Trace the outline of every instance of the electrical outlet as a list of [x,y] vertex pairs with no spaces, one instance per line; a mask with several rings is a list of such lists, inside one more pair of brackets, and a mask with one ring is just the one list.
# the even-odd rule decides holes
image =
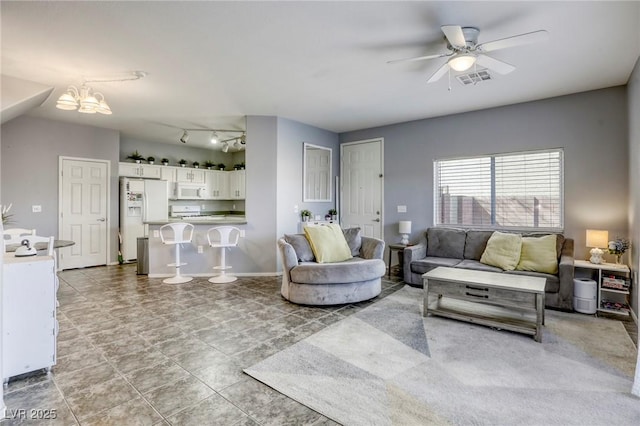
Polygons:
[[240,237],[243,238],[245,237],[245,231],[244,229],[240,229]]
[[40,205],[32,205],[32,212],[34,213],[38,213],[42,212],[42,206]]
[[400,213],[406,213],[407,211],[407,206],[405,205],[398,205],[397,208],[397,212]]
[[232,206],[233,211],[234,210],[236,209],[236,205],[234,203]]
[[201,210],[206,210],[206,205],[204,204],[201,205]]
[[153,236],[154,238],[158,238],[160,237],[159,230],[154,230],[153,232]]
[[203,247],[202,245],[198,245],[197,248],[197,253],[199,254],[203,254]]
[[299,207],[298,205],[294,205],[293,210],[294,213],[298,213],[299,211]]

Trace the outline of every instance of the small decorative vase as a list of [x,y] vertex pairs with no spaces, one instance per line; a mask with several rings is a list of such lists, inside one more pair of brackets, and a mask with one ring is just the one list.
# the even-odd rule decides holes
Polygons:
[[186,165],[184,164],[180,164],[181,167],[186,167]]
[[622,265],[622,254],[616,254],[616,264],[621,265]]
[[149,161],[149,164],[152,165],[154,164],[154,161]]
[[166,162],[161,163],[165,166],[166,166],[170,163]]
[[141,160],[135,160],[135,163],[140,164],[141,162]]

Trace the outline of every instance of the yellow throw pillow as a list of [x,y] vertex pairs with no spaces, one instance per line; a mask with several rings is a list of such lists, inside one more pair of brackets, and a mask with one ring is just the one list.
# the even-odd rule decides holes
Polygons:
[[558,264],[556,252],[556,234],[539,237],[522,237],[522,246],[520,260],[516,268],[518,270],[540,272],[554,274],[558,273]]
[[305,234],[310,244],[316,260],[319,263],[341,262],[352,258],[351,251],[339,225],[334,224],[319,226],[309,226],[304,228]]
[[479,262],[489,265],[498,267],[504,270],[514,270],[518,264],[520,258],[522,239],[520,234],[495,232],[491,235]]

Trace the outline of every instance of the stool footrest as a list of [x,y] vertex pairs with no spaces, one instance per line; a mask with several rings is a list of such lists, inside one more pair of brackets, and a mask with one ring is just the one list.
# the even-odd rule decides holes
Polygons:
[[187,265],[187,263],[169,263],[171,264],[167,264],[167,266],[174,267],[179,267]]
[[214,266],[213,269],[216,270],[223,270],[232,269],[232,267],[230,266]]

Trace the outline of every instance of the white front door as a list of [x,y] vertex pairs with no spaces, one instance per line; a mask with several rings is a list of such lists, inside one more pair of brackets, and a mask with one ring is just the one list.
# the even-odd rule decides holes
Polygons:
[[60,195],[59,206],[60,212],[59,231],[60,239],[74,241],[76,245],[59,250],[60,262],[60,268],[64,269],[103,265],[107,264],[108,226],[109,162],[104,160],[60,158]]
[[341,220],[343,228],[360,227],[363,235],[383,239],[383,225],[382,220],[383,208],[383,139],[364,141],[341,144],[341,174],[342,180],[341,195],[342,205]]

